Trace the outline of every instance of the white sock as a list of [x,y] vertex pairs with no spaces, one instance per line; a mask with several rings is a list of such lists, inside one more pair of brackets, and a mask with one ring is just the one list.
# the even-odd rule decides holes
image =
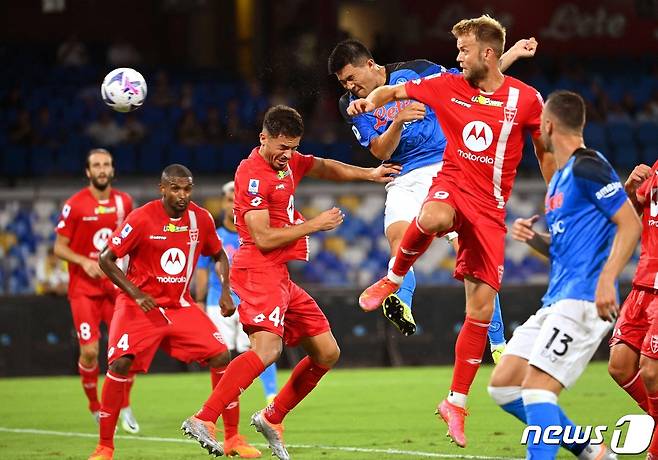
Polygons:
[[448,396],[447,399],[448,402],[459,407],[464,408],[466,407],[467,397],[467,395],[455,392],[454,391],[450,391]]
[[494,402],[500,406],[502,406],[518,399],[521,398],[522,395],[520,386],[514,386],[498,387],[488,386],[488,392]]
[[388,279],[398,285],[401,285],[403,281],[404,277],[404,276],[397,275],[391,270],[389,270],[387,275]]

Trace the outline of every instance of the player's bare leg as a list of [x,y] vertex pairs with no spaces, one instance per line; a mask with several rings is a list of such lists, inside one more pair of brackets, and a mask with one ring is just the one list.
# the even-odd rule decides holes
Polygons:
[[398,249],[393,266],[385,277],[366,289],[359,298],[359,305],[365,311],[372,311],[380,307],[386,298],[399,289],[404,277],[418,258],[427,250],[437,234],[444,234],[453,227],[456,215],[454,209],[448,204],[436,201],[429,201],[424,204],[418,217],[408,226]]
[[[654,432],[651,443],[648,449],[648,457],[658,458],[658,360],[642,355],[640,358],[640,374],[646,388],[648,405],[648,413],[653,417],[656,424],[654,427]],[[650,328],[649,334],[654,333]]]
[[[416,285],[415,277],[412,269],[405,276],[402,284],[399,290],[386,298],[383,303],[382,310],[385,317],[394,324],[403,335],[408,336],[413,335],[416,330],[416,326],[411,309],[413,293]],[[409,222],[405,221],[398,221],[391,224],[387,227],[385,232],[391,249],[391,258],[389,262],[389,269],[393,266],[396,254],[405,232],[409,226]]]
[[464,280],[466,295],[466,317],[457,339],[455,347],[455,362],[451,387],[448,397],[437,406],[437,413],[448,425],[448,436],[460,447],[466,447],[466,439],[464,429],[467,397],[472,383],[479,368],[487,343],[487,334],[493,312],[494,299],[497,293],[493,288],[485,283],[467,275]]
[[[181,429],[186,436],[199,442],[202,448],[206,449],[211,455],[222,456],[224,453],[224,449],[217,439],[216,434],[216,422],[219,414],[212,420],[208,420],[203,418],[199,418],[197,413],[197,416],[192,416],[186,419],[182,424]],[[209,359],[207,364],[212,368],[226,367],[230,360],[230,353],[227,349],[226,351]],[[222,407],[222,411],[228,404],[237,399],[237,395]],[[215,388],[215,389],[221,385],[222,379]]]
[[100,439],[95,451],[90,455],[89,460],[111,460],[114,449],[114,435],[117,422],[124,399],[125,385],[127,384],[133,360],[133,356],[122,356],[110,364],[103,386],[100,414]]
[[610,375],[622,389],[628,393],[638,404],[641,409],[648,413],[649,409],[647,398],[647,390],[640,374],[640,353],[624,343],[618,343],[610,347],[610,354],[608,366],[608,371]]
[[80,354],[78,364],[78,371],[81,377],[81,383],[88,400],[88,407],[97,423],[99,422],[100,403],[98,399],[97,386],[98,382],[99,368],[98,363],[99,345],[98,341],[88,343],[80,344]]

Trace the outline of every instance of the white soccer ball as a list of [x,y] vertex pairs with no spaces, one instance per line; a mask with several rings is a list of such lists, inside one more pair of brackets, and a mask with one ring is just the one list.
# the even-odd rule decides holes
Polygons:
[[104,79],[101,86],[101,95],[104,102],[110,107],[116,111],[121,112],[128,112],[138,109],[143,103],[147,94],[147,85],[143,76],[138,72],[131,68],[117,68],[108,73]]

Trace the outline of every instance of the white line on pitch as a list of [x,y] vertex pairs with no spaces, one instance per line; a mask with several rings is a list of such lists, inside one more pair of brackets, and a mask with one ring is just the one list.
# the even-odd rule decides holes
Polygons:
[[[470,455],[445,454],[429,452],[392,449],[384,449],[366,448],[343,446],[331,446],[299,444],[288,444],[289,448],[330,450],[348,452],[379,453],[384,454],[423,457],[440,458],[448,458],[478,460],[524,460],[523,458],[501,457],[492,456]],[[98,433],[86,433],[55,431],[51,430],[27,429],[0,427],[0,432],[14,433],[19,434],[32,434],[48,436],[78,437],[85,438],[98,438]],[[115,438],[122,439],[140,441],[165,442],[174,443],[196,443],[196,441],[185,439],[161,437],[134,436],[122,435],[115,435]],[[259,447],[267,447],[267,444],[253,443]]]

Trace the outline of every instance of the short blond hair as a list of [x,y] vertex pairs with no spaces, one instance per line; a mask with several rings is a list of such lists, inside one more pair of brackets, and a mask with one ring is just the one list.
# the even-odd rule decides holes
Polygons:
[[506,30],[500,22],[488,15],[483,15],[477,18],[465,19],[455,24],[452,29],[452,34],[457,38],[464,35],[473,34],[478,42],[485,43],[492,47],[498,58],[502,56],[505,45]]

